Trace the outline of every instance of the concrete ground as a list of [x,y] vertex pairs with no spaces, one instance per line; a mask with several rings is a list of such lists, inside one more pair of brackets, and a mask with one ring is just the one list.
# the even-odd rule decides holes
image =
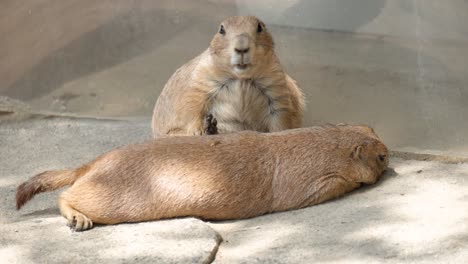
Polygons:
[[[462,163],[449,164],[433,161],[429,155],[426,162],[407,159],[418,155],[399,155],[404,158],[392,157],[389,170],[378,184],[360,189],[339,199],[305,209],[267,215],[245,220],[208,223],[191,218],[97,227],[87,232],[76,233],[69,230],[57,207],[57,196],[60,191],[38,195],[20,211],[16,211],[14,205],[15,188],[23,181],[35,174],[45,170],[65,168],[79,165],[114,147],[147,139],[150,135],[149,119],[126,121],[34,115],[18,115],[4,110],[0,125],[0,263],[211,263],[375,263],[466,263],[468,256],[468,164]],[[449,162],[454,160],[442,159]]]

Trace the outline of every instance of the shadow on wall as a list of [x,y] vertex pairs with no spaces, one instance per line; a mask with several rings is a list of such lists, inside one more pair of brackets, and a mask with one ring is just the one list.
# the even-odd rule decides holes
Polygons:
[[[176,8],[159,7],[156,2],[154,9],[142,9],[136,6],[126,13],[119,15],[92,31],[82,35],[65,46],[49,54],[4,91],[4,95],[25,100],[33,99],[56,89],[67,82],[108,68],[154,50],[176,36],[189,27],[202,23],[207,20],[212,21],[214,31],[220,19],[225,16],[221,14],[208,16],[189,10],[180,10]],[[235,14],[235,6],[225,4],[222,9],[227,14]],[[222,8],[209,5],[204,12],[217,8]]]
[[[282,15],[290,21],[285,23],[292,23],[299,27],[303,23],[305,27],[326,30],[333,30],[354,32],[362,26],[370,22],[380,14],[387,1],[385,0],[355,0],[351,1],[333,0],[301,0],[283,12]],[[304,22],[304,18],[308,19]]]
[[[462,73],[450,69],[445,58],[441,56],[439,50],[419,49],[415,42],[376,36],[362,36],[358,34],[275,27],[274,30],[278,40],[277,51],[289,74],[296,79],[305,92],[308,106],[304,119],[304,126],[318,125],[324,122],[337,123],[341,122],[367,124],[373,126],[391,148],[406,146],[425,147],[430,146],[436,149],[445,149],[460,145],[459,141],[468,128],[462,119],[467,110],[465,106],[468,93],[462,88],[466,80]],[[448,142],[447,135],[454,136]]]

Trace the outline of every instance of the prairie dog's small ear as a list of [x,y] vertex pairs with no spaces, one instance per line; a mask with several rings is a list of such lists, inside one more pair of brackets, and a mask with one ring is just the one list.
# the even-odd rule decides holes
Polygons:
[[358,145],[354,147],[352,153],[351,152],[351,157],[354,159],[360,159],[361,157],[361,153],[363,148],[362,145]]

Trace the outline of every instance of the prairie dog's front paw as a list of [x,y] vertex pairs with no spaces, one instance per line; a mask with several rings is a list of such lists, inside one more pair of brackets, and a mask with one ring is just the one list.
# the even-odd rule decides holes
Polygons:
[[212,114],[208,114],[205,116],[204,123],[204,134],[207,135],[211,135],[218,134],[217,123],[216,117],[215,119]]

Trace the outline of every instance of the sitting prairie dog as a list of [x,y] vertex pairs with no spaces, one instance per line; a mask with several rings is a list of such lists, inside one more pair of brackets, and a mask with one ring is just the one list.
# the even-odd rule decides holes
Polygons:
[[274,51],[274,45],[272,37],[263,23],[258,18],[250,16],[239,16],[228,18],[222,22],[208,49],[178,69],[167,82],[155,105],[152,122],[153,136],[157,137],[163,135],[196,135],[211,134],[209,129],[210,123],[206,121],[206,116],[210,114],[217,123],[218,133],[227,133],[248,130],[263,132],[271,132],[300,127],[305,104],[302,92],[293,79],[284,72]]
[[336,126],[305,128],[272,133],[262,133],[247,131],[225,135],[216,135],[208,137],[163,137],[150,142],[126,146],[109,152],[77,169],[42,172],[17,187],[16,202],[18,210],[37,193],[54,190],[67,185],[73,185],[59,196],[59,206],[61,213],[76,231],[90,229],[94,223],[109,224],[155,220],[165,218],[192,216],[204,219],[220,220],[248,218],[272,212],[301,208],[335,198],[358,187],[362,183],[373,184],[388,166],[388,150],[369,127],[340,125]]

